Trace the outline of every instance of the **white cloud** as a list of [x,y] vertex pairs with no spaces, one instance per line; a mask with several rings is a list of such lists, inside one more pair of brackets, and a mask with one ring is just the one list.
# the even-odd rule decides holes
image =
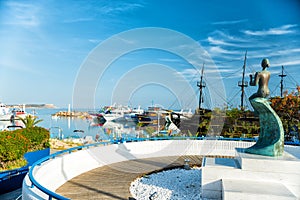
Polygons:
[[94,19],[92,18],[75,18],[73,19],[69,19],[62,21],[65,23],[69,23],[84,22],[91,21]]
[[296,31],[290,29],[293,28],[297,26],[298,25],[292,24],[294,25],[289,24],[288,25],[284,25],[280,27],[275,28],[271,28],[267,30],[265,30],[255,31],[249,30],[241,31],[247,35],[259,36],[270,35],[283,35],[293,33]]
[[209,48],[209,53],[216,54],[240,54],[240,51],[227,50],[222,48],[221,46],[212,46],[210,47]]
[[228,42],[226,42],[223,40],[216,39],[214,38],[209,36],[207,40],[210,44],[215,45],[223,45],[230,46],[234,46],[236,45]]
[[192,77],[196,75],[200,75],[200,71],[195,69],[189,68],[190,69],[185,69],[181,72],[177,72],[180,74],[184,76],[191,77]]
[[228,21],[223,21],[211,23],[214,25],[225,25],[234,24],[243,23],[248,21],[248,19],[244,19],[240,20],[236,20]]
[[7,20],[3,20],[5,24],[12,25],[18,25],[26,27],[33,27],[38,26],[40,23],[39,17],[38,19],[40,8],[35,5],[17,2],[7,2],[6,6],[8,7],[7,12],[5,16]]
[[233,35],[223,32],[225,31],[218,30],[213,31],[210,35],[211,35],[215,38],[221,38],[226,41],[229,40],[231,42],[247,42],[249,41],[243,38],[237,37]]
[[88,39],[88,41],[92,43],[98,44],[103,40],[97,39]]
[[293,48],[291,49],[281,50],[277,52],[282,55],[283,54],[287,55],[292,53],[296,53],[300,52],[300,48]]
[[135,3],[116,3],[112,1],[112,3],[110,3],[107,5],[101,7],[100,11],[104,14],[115,14],[117,13],[131,11],[135,9],[145,7],[141,4]]
[[[217,74],[222,73],[232,73],[234,72],[233,69],[225,68],[227,67],[223,68],[219,67],[219,68],[208,66],[210,65],[205,65],[204,70],[204,79],[206,76],[212,78]],[[188,69],[186,69],[180,72],[176,72],[177,74],[178,75],[183,76],[187,79],[192,81],[193,80],[197,80],[200,78],[201,72],[201,71],[196,69],[190,68]],[[239,78],[241,76],[240,73],[237,73]]]
[[296,65],[300,65],[300,60],[294,60],[290,61],[284,61],[280,63],[275,63],[272,65],[277,66],[281,66],[281,65],[285,66]]

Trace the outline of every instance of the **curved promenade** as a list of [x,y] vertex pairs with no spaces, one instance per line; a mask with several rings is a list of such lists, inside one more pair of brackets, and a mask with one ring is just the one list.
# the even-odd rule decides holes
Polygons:
[[[104,199],[128,200],[131,195],[129,191],[130,183],[139,177],[145,174],[143,173],[135,173],[137,168],[137,172],[141,168],[149,173],[154,171],[158,171],[163,169],[177,167],[182,167],[184,163],[184,159],[189,159],[191,165],[201,165],[202,160],[202,156],[183,156],[179,157],[175,156],[176,157],[161,157],[155,158],[141,159],[126,161],[121,162],[101,167],[95,169],[80,175],[70,180],[55,191],[64,196],[73,200],[80,199],[97,199],[106,200]],[[133,171],[130,173],[128,172],[124,173],[124,171]]]
[[[131,160],[173,156],[194,155],[200,156],[209,155],[213,156],[217,155],[226,156],[235,156],[235,147],[246,148],[254,144],[252,142],[230,141],[206,140],[188,140],[173,140],[151,141],[135,142],[116,144],[96,147],[78,151],[51,159],[44,162],[39,166],[35,166],[32,172],[35,179],[44,188],[54,192],[61,186],[68,181],[77,176],[84,173],[97,168],[116,163]],[[23,182],[22,194],[24,199],[48,199],[49,196],[36,187],[32,187],[32,183],[27,175]],[[139,168],[134,171],[141,174],[144,173],[148,173],[148,170],[143,168]],[[123,170],[123,173],[130,173],[133,171],[131,170]],[[167,167],[167,163],[166,166],[161,167]]]
[[[98,199],[127,199],[129,194],[124,192],[128,187],[128,181],[151,171],[168,167],[175,165],[182,165],[182,160],[187,156],[196,162],[199,162],[202,156],[224,156],[232,157],[236,156],[236,148],[246,148],[253,145],[253,142],[232,141],[210,140],[173,140],[151,141],[135,142],[115,144],[88,148],[48,159],[38,166],[34,166],[32,170],[32,175],[41,187],[50,191],[55,194],[56,192],[63,196],[55,197],[58,199],[86,199],[90,195],[97,193],[105,195]],[[23,182],[22,194],[24,200],[29,199],[50,199],[55,196],[50,196],[33,184],[27,175]],[[85,188],[89,192],[81,194],[87,196],[81,196],[74,190],[79,190],[78,187]],[[101,183],[106,183],[104,187],[109,188],[111,184],[113,189],[107,190],[101,187]],[[124,187],[120,189],[113,188],[112,183],[120,182],[115,187]],[[98,171],[104,174],[97,176]],[[128,174],[129,178],[125,178]]]

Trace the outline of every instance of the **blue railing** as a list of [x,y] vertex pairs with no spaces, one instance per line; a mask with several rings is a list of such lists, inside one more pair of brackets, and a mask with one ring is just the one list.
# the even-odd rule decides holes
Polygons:
[[[35,167],[41,165],[42,163],[51,159],[55,159],[58,156],[80,150],[103,145],[115,144],[127,142],[136,142],[149,141],[170,140],[185,140],[189,139],[190,140],[215,140],[236,141],[242,141],[253,142],[257,141],[256,139],[252,138],[233,138],[211,137],[179,137],[167,136],[165,137],[143,138],[129,138],[131,137],[124,138],[120,138],[105,142],[100,142],[71,148],[57,152],[41,159],[34,163],[31,167],[29,171],[29,178],[32,184],[31,187],[36,187],[43,192],[49,196],[49,200],[53,198],[60,200],[68,200],[68,198],[67,198],[47,189],[40,184],[36,181],[33,175],[33,171]],[[284,143],[290,145],[295,145],[299,146],[300,144],[300,143],[286,142]]]
[[10,179],[14,176],[16,176],[20,174],[23,174],[28,172],[28,168],[30,167],[27,166],[25,167],[24,167],[17,169],[13,170],[5,171],[0,172],[0,182],[4,180]]

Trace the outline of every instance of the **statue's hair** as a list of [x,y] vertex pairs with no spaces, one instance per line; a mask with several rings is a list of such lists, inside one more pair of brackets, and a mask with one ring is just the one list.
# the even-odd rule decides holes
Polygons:
[[268,59],[266,58],[264,58],[261,63],[261,65],[264,69],[265,68],[270,66],[270,63]]

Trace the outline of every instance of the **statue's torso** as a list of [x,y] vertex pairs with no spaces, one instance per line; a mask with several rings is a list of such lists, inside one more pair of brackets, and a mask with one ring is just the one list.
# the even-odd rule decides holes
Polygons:
[[268,87],[268,83],[270,78],[270,72],[266,71],[263,71],[258,73],[257,77],[259,80],[258,84],[259,86],[257,93],[260,96],[265,98],[265,97],[269,96],[270,92]]

